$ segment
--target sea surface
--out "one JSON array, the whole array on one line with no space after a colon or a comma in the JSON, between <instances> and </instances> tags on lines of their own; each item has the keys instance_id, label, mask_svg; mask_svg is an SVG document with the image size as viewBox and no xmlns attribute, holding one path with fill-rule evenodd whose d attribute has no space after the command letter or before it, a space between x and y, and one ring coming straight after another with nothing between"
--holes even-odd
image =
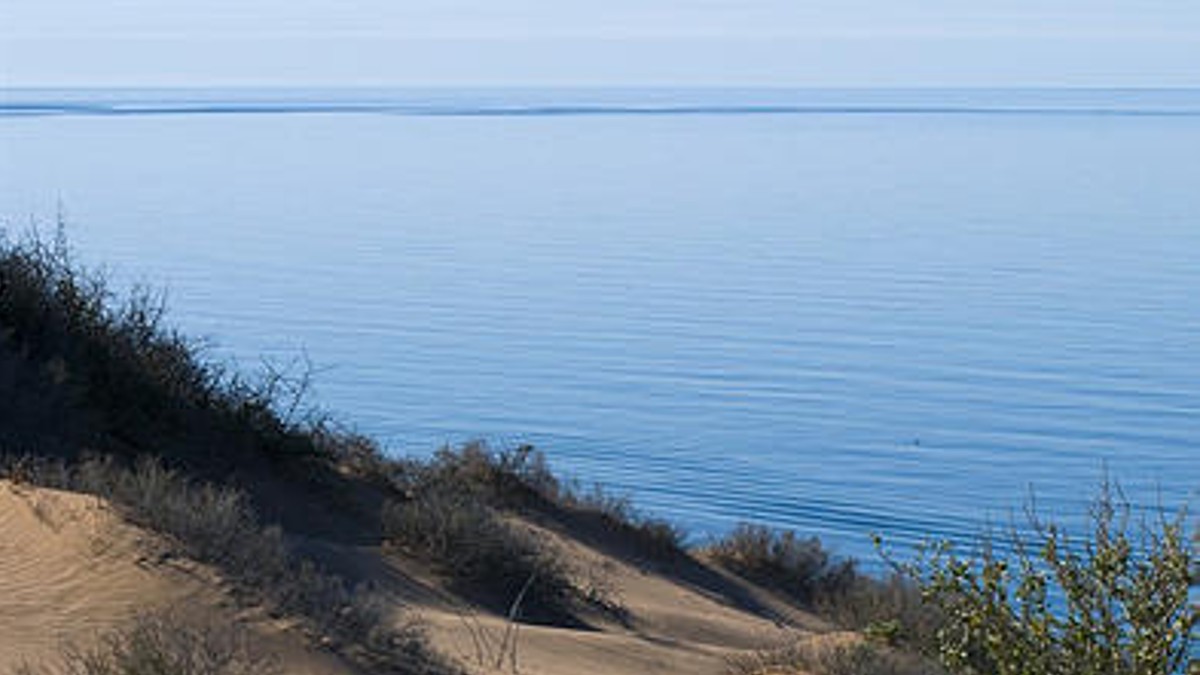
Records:
<instances>
[{"instance_id":1,"label":"sea surface","mask_svg":"<svg viewBox=\"0 0 1200 675\"><path fill-rule=\"evenodd\" d=\"M963 540L1011 518L1032 495L1041 511L1077 521L1104 475L1115 477L1137 509L1175 508L1200 496L1200 90L428 90L9 90L0 96L0 225L13 235L63 219L82 259L107 266L118 287L140 282L166 289L174 323L211 341L210 355L250 368L314 365L315 401L397 454L427 454L442 445L483 438L500 448L533 442L563 473L631 495L644 510L684 523L698 542L747 519L819 535L838 552L872 559L871 531L902 547L928 536Z\"/></svg>"}]
</instances>

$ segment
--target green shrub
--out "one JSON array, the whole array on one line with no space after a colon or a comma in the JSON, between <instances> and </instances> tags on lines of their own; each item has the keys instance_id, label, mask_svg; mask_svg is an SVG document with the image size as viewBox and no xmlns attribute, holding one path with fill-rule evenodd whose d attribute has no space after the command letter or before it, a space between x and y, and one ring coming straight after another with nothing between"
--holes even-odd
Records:
<instances>
[{"instance_id":1,"label":"green shrub","mask_svg":"<svg viewBox=\"0 0 1200 675\"><path fill-rule=\"evenodd\" d=\"M1195 631L1200 611L1188 598L1196 554L1187 534L1185 516L1133 523L1130 506L1118 498L1118 491L1106 484L1093 504L1091 532L1079 542L1063 528L1030 515L1032 534L1011 533L1003 548L990 538L981 542L978 553L964 557L946 543L926 547L914 561L897 565L920 585L927 600L939 609L944 621L932 650L951 672L973 675L1175 675L1194 672Z\"/></svg>"}]
</instances>

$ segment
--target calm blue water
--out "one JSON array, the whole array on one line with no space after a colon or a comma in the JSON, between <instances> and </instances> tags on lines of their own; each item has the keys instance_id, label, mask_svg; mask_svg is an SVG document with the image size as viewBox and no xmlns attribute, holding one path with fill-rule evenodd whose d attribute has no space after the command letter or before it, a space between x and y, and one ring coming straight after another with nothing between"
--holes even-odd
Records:
<instances>
[{"instance_id":1,"label":"calm blue water","mask_svg":"<svg viewBox=\"0 0 1200 675\"><path fill-rule=\"evenodd\" d=\"M254 368L262 355L286 361L304 352L318 368L316 398L350 424L382 439L395 453L425 453L442 444L483 437L501 445L534 441L567 473L632 493L639 505L687 524L699 538L746 518L819 534L842 552L870 556L870 530L902 543L924 535L969 536L988 521L1005 521L1032 489L1046 511L1076 516L1107 467L1139 505L1181 505L1200 489L1200 91L450 91L6 91L0 109L0 217L10 230L52 221L61 202L69 221L69 234L86 259L109 264L120 283L138 279L167 288L174 318L189 332L212 337L216 354Z\"/></svg>"}]
</instances>

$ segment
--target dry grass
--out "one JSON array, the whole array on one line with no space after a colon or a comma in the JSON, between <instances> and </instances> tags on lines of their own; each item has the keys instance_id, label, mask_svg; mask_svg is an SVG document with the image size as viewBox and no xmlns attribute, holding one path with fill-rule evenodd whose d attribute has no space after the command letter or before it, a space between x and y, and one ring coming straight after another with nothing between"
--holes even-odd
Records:
<instances>
[{"instance_id":1,"label":"dry grass","mask_svg":"<svg viewBox=\"0 0 1200 675\"><path fill-rule=\"evenodd\" d=\"M277 657L258 648L252 636L240 626L220 618L175 609L140 615L129 626L103 634L95 647L85 648L65 644L57 664L29 664L17 669L16 675L48 675L53 672L69 675L273 675L282 673Z\"/></svg>"},{"instance_id":2,"label":"dry grass","mask_svg":"<svg viewBox=\"0 0 1200 675\"><path fill-rule=\"evenodd\" d=\"M858 639L836 639L817 637L797 641L778 648L762 650L746 655L738 655L728 660L726 672L730 675L852 675L946 675L939 667L918 657Z\"/></svg>"}]
</instances>

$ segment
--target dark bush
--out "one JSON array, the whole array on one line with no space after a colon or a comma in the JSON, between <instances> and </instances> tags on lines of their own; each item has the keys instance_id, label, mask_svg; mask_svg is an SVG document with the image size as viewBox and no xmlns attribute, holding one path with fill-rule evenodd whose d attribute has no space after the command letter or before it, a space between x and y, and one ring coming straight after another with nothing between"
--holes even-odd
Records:
<instances>
[{"instance_id":1,"label":"dark bush","mask_svg":"<svg viewBox=\"0 0 1200 675\"><path fill-rule=\"evenodd\" d=\"M560 484L550 471L542 454L529 446L520 446L514 450L495 452L482 442L473 442L456 449L442 448L428 461L403 460L392 463L389 475L391 483L402 493L407 494L418 492L466 495L481 503L497 508L523 509L549 505L558 500Z\"/></svg>"},{"instance_id":2,"label":"dark bush","mask_svg":"<svg viewBox=\"0 0 1200 675\"><path fill-rule=\"evenodd\" d=\"M505 521L502 515L468 491L455 491L440 485L418 490L409 500L389 503L384 511L384 534L389 542L432 564L460 588L485 594L497 609L506 609L524 591L519 618L535 621L561 622L570 620L584 596L573 584L566 563L531 532Z\"/></svg>"},{"instance_id":3,"label":"dark bush","mask_svg":"<svg viewBox=\"0 0 1200 675\"><path fill-rule=\"evenodd\" d=\"M819 594L812 605L818 614L843 628L860 631L872 639L892 646L918 650L932 642L943 622L936 608L925 602L920 589L913 581L900 574L894 574L882 579L864 575L859 575Z\"/></svg>"},{"instance_id":4,"label":"dark bush","mask_svg":"<svg viewBox=\"0 0 1200 675\"><path fill-rule=\"evenodd\" d=\"M783 591L802 603L814 603L819 598L832 596L847 591L858 577L853 560L835 561L816 538L801 539L792 531L782 531L762 526L743 523L708 547L707 552L714 561L732 571L754 582Z\"/></svg>"},{"instance_id":5,"label":"dark bush","mask_svg":"<svg viewBox=\"0 0 1200 675\"><path fill-rule=\"evenodd\" d=\"M72 458L82 446L127 458L153 452L170 458L172 464L217 477L255 458L315 457L321 454L310 434L313 419L299 413L305 377L290 378L279 369L267 367L261 377L246 379L204 358L203 345L166 326L163 296L139 289L122 298L112 291L104 275L76 263L61 231L49 242L34 236L15 243L0 237L0 392L10 403L0 412L1 438L8 450L32 450Z\"/></svg>"}]
</instances>

